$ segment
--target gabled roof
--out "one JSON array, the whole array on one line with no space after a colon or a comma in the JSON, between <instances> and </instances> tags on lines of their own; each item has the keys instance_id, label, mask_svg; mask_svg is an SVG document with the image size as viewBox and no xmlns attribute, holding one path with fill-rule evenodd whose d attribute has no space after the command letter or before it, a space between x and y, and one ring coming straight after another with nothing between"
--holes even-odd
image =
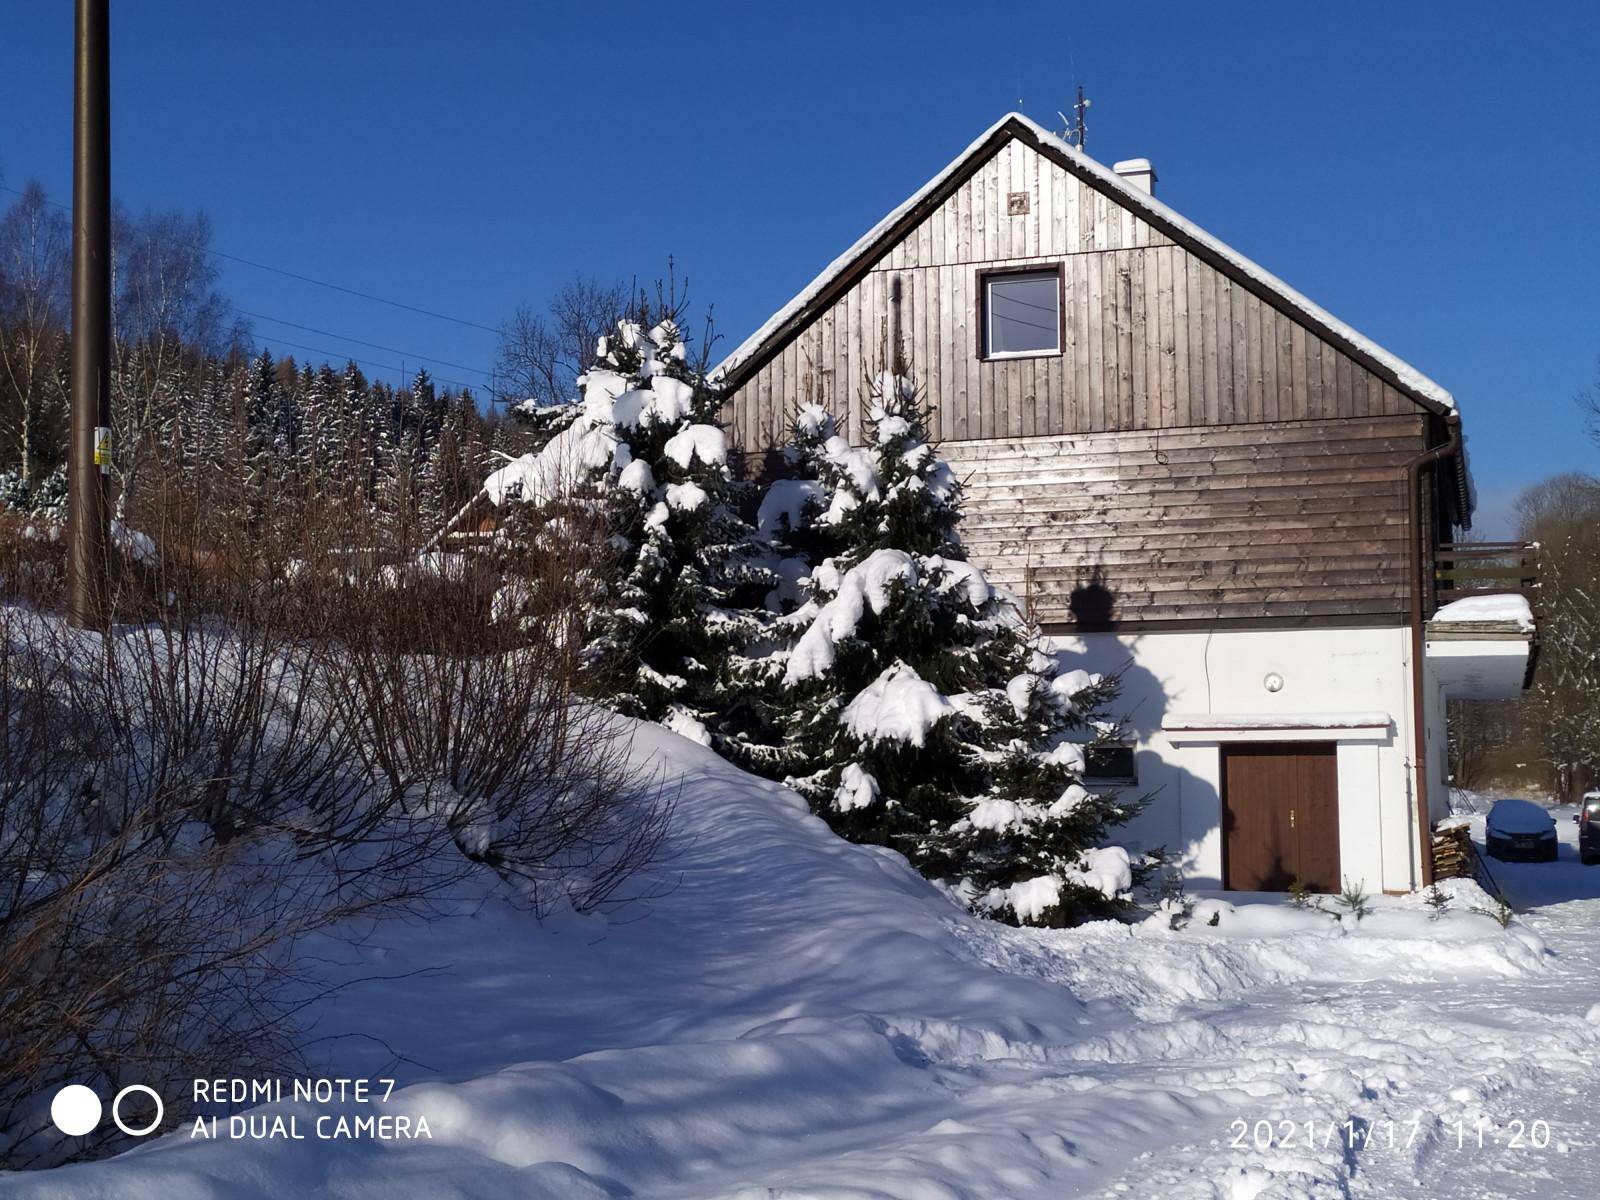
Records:
<instances>
[{"instance_id":1,"label":"gabled roof","mask_svg":"<svg viewBox=\"0 0 1600 1200\"><path fill-rule=\"evenodd\" d=\"M1021 113L1011 112L993 125L911 197L889 213L717 366L713 374L734 388L859 279L883 255L1009 140L1019 140L1134 212L1182 246L1343 351L1429 411L1443 415L1455 411L1455 400L1445 388L1336 318L1286 283Z\"/></svg>"}]
</instances>

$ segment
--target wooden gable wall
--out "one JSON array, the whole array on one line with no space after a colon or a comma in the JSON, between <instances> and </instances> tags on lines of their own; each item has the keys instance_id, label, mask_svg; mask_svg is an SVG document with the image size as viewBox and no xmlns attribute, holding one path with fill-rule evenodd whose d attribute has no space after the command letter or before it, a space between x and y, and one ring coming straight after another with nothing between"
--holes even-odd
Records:
<instances>
[{"instance_id":1,"label":"wooden gable wall","mask_svg":"<svg viewBox=\"0 0 1600 1200\"><path fill-rule=\"evenodd\" d=\"M731 442L756 463L764 450L783 443L797 406L818 402L836 414L853 443L862 441L865 380L884 367L896 328L932 412L932 433L968 484L967 540L974 559L1030 599L1046 624L1397 614L1405 610L1405 504L1399 469L1428 436L1425 411L1350 355L1032 146L1010 139L847 288L737 384L725 410ZM978 341L980 271L1033 265L1062 267L1065 335L1059 356L984 361ZM1116 598L1109 611L1085 619L1082 590L1091 577ZM1027 215L1007 215L1008 194L1027 193Z\"/></svg>"},{"instance_id":2,"label":"wooden gable wall","mask_svg":"<svg viewBox=\"0 0 1600 1200\"><path fill-rule=\"evenodd\" d=\"M1412 414L1417 406L1360 364L1051 160L1013 139L1000 149L845 294L741 384L726 410L733 442L749 450L782 442L797 404L820 402L845 418L852 439L859 441L864 381L882 366L896 318L914 373L934 406L934 435L942 441L1248 422ZM1066 263L1066 336L1062 354L1047 358L983 362L978 355L978 271ZM1028 215L1006 216L1007 195L1018 190L1030 195Z\"/></svg>"}]
</instances>

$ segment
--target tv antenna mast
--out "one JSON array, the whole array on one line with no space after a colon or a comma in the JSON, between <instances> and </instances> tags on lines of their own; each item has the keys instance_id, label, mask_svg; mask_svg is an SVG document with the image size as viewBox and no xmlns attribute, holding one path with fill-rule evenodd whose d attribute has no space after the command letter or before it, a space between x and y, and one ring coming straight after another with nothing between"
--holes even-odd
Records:
<instances>
[{"instance_id":1,"label":"tv antenna mast","mask_svg":"<svg viewBox=\"0 0 1600 1200\"><path fill-rule=\"evenodd\" d=\"M1068 118L1065 113L1057 112L1064 125L1063 136L1067 143L1086 153L1087 128L1086 113L1092 102L1085 97L1081 84L1076 90L1077 98L1073 107L1075 116Z\"/></svg>"}]
</instances>

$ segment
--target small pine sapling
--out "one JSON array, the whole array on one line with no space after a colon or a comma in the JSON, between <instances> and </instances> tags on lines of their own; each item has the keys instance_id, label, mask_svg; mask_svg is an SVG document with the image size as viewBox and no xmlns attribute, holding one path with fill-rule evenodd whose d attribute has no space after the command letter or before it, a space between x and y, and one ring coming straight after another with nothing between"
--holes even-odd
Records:
<instances>
[{"instance_id":1,"label":"small pine sapling","mask_svg":"<svg viewBox=\"0 0 1600 1200\"><path fill-rule=\"evenodd\" d=\"M1437 920L1443 917L1450 907L1450 898L1435 884L1430 886L1425 895L1425 902L1430 908L1430 919Z\"/></svg>"},{"instance_id":2,"label":"small pine sapling","mask_svg":"<svg viewBox=\"0 0 1600 1200\"><path fill-rule=\"evenodd\" d=\"M1358 922L1371 913L1370 897L1361 884L1346 877L1343 882L1341 890L1336 899L1337 903Z\"/></svg>"},{"instance_id":3,"label":"small pine sapling","mask_svg":"<svg viewBox=\"0 0 1600 1200\"><path fill-rule=\"evenodd\" d=\"M1186 883L1180 868L1170 867L1162 877L1157 894L1157 910L1167 914L1169 918L1168 928L1175 931L1186 926L1192 917L1195 905L1187 895Z\"/></svg>"},{"instance_id":4,"label":"small pine sapling","mask_svg":"<svg viewBox=\"0 0 1600 1200\"><path fill-rule=\"evenodd\" d=\"M1498 888L1491 894L1494 902L1493 907L1475 906L1472 911L1481 915L1485 915L1493 918L1504 928L1509 926L1516 917L1516 911L1510 903L1503 890Z\"/></svg>"}]
</instances>

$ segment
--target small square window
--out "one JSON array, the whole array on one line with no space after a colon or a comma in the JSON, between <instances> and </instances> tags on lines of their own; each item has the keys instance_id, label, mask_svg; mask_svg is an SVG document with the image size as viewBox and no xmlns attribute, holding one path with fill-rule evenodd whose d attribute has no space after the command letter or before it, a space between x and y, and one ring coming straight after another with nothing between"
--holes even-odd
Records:
<instances>
[{"instance_id":1,"label":"small square window","mask_svg":"<svg viewBox=\"0 0 1600 1200\"><path fill-rule=\"evenodd\" d=\"M1061 280L1059 271L1010 273L985 277L984 286L985 330L985 358L1016 357L1059 353Z\"/></svg>"},{"instance_id":2,"label":"small square window","mask_svg":"<svg viewBox=\"0 0 1600 1200\"><path fill-rule=\"evenodd\" d=\"M1082 782L1087 786L1111 786L1132 785L1137 783L1137 773L1134 746L1127 743L1103 743L1085 747L1085 764Z\"/></svg>"}]
</instances>

